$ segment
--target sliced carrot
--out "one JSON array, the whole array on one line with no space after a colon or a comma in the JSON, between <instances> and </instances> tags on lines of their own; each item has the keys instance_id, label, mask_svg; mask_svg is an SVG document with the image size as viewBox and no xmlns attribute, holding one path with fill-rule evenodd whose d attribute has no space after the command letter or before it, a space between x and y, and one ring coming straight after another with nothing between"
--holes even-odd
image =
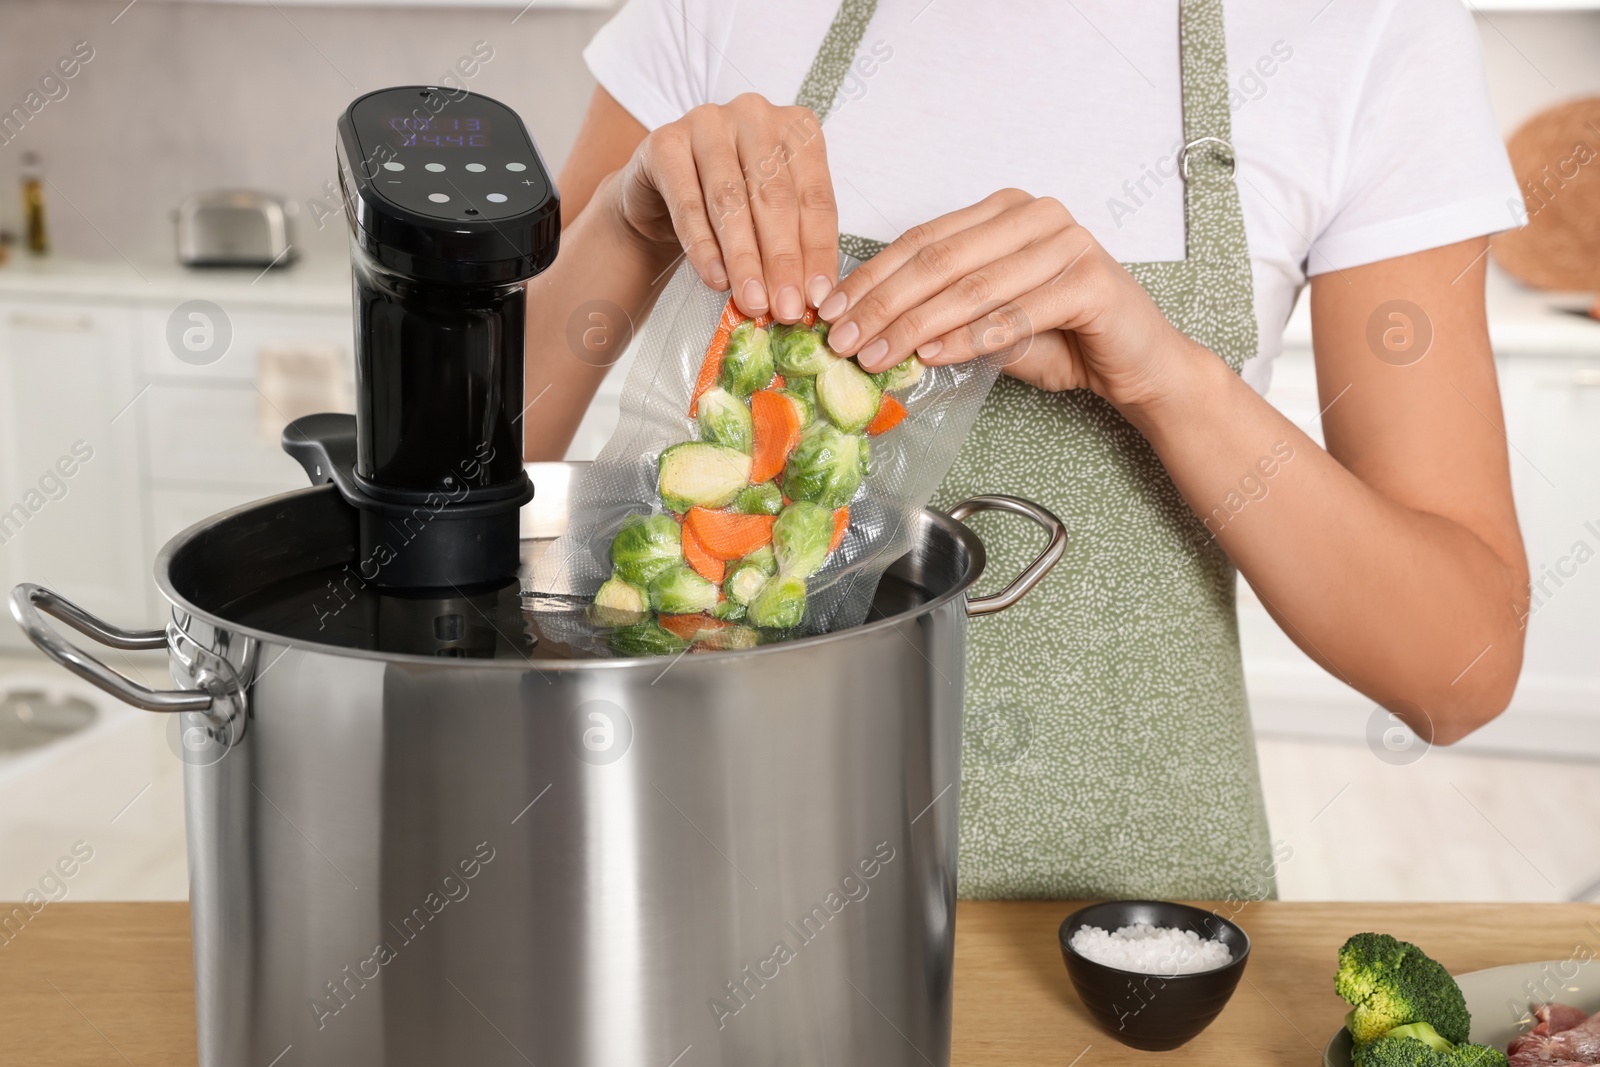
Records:
<instances>
[{"instance_id":1,"label":"sliced carrot","mask_svg":"<svg viewBox=\"0 0 1600 1067\"><path fill-rule=\"evenodd\" d=\"M736 305L730 296L714 332L698 374L691 398L689 412L690 418L697 417L698 399L717 382L725 352L733 329L749 318ZM754 321L756 328L766 328L775 321L770 313L757 317Z\"/></svg>"},{"instance_id":2,"label":"sliced carrot","mask_svg":"<svg viewBox=\"0 0 1600 1067\"><path fill-rule=\"evenodd\" d=\"M833 512L833 530L828 551L832 552L841 544L849 525L849 507L841 507Z\"/></svg>"},{"instance_id":3,"label":"sliced carrot","mask_svg":"<svg viewBox=\"0 0 1600 1067\"><path fill-rule=\"evenodd\" d=\"M799 416L790 400L774 391L762 390L751 394L751 409L753 424L753 460L750 478L753 484L769 481L781 473L789 454L798 443L801 431Z\"/></svg>"},{"instance_id":4,"label":"sliced carrot","mask_svg":"<svg viewBox=\"0 0 1600 1067\"><path fill-rule=\"evenodd\" d=\"M786 386L786 380L780 375L775 375L769 387L772 390L783 390Z\"/></svg>"},{"instance_id":5,"label":"sliced carrot","mask_svg":"<svg viewBox=\"0 0 1600 1067\"><path fill-rule=\"evenodd\" d=\"M723 580L725 569L724 561L711 554L698 538L692 528L685 521L681 541L685 559L697 574L709 581L719 583Z\"/></svg>"},{"instance_id":6,"label":"sliced carrot","mask_svg":"<svg viewBox=\"0 0 1600 1067\"><path fill-rule=\"evenodd\" d=\"M685 640L692 640L698 632L702 616L696 615L660 615L657 620L664 629Z\"/></svg>"},{"instance_id":7,"label":"sliced carrot","mask_svg":"<svg viewBox=\"0 0 1600 1067\"><path fill-rule=\"evenodd\" d=\"M690 535L713 557L722 561L737 560L770 542L776 517L768 515L746 515L694 507L687 515L685 521L686 542Z\"/></svg>"},{"instance_id":8,"label":"sliced carrot","mask_svg":"<svg viewBox=\"0 0 1600 1067\"><path fill-rule=\"evenodd\" d=\"M697 416L698 398L716 383L732 330L747 318L736 306L731 297L723 310L722 315L710 341L693 390L689 412L690 417Z\"/></svg>"},{"instance_id":9,"label":"sliced carrot","mask_svg":"<svg viewBox=\"0 0 1600 1067\"><path fill-rule=\"evenodd\" d=\"M907 415L907 410L902 403L892 396L883 397L878 411L866 429L868 436L881 434L897 426Z\"/></svg>"},{"instance_id":10,"label":"sliced carrot","mask_svg":"<svg viewBox=\"0 0 1600 1067\"><path fill-rule=\"evenodd\" d=\"M694 640L699 634L724 629L730 625L727 621L700 614L679 614L658 616L658 623L665 629L684 640Z\"/></svg>"},{"instance_id":11,"label":"sliced carrot","mask_svg":"<svg viewBox=\"0 0 1600 1067\"><path fill-rule=\"evenodd\" d=\"M690 418L697 417L698 399L715 384L719 376L722 362L733 329L748 318L736 305L730 296L716 328L699 371L691 398L689 412ZM768 328L776 320L768 313L757 317L754 321L757 328ZM816 320L815 310L807 308L800 321L807 326L813 325ZM775 376L773 389L784 388L785 382L781 376Z\"/></svg>"}]
</instances>

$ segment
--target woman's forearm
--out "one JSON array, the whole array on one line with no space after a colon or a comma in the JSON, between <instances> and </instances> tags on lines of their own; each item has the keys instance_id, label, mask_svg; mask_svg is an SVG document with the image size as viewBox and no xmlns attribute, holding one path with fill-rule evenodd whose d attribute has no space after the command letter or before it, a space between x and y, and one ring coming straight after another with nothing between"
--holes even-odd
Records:
<instances>
[{"instance_id":1,"label":"woman's forearm","mask_svg":"<svg viewBox=\"0 0 1600 1067\"><path fill-rule=\"evenodd\" d=\"M645 242L623 224L616 209L615 188L619 176L611 174L563 233L556 263L528 284L525 396L522 420L525 460L561 460L597 388L665 282L672 259L659 245Z\"/></svg>"},{"instance_id":2,"label":"woman's forearm","mask_svg":"<svg viewBox=\"0 0 1600 1067\"><path fill-rule=\"evenodd\" d=\"M1508 700L1520 666L1517 575L1486 543L1459 522L1402 505L1367 485L1344 467L1210 353L1181 338L1187 388L1144 408L1124 412L1154 446L1180 491L1295 643L1330 671L1377 702L1413 704L1426 714L1410 725L1439 742L1455 740L1499 712Z\"/></svg>"}]
</instances>

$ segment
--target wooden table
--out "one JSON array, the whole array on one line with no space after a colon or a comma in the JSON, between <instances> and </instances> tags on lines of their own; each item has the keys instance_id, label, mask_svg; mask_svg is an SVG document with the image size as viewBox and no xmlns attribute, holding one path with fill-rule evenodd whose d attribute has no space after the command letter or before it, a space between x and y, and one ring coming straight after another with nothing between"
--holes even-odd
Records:
<instances>
[{"instance_id":1,"label":"wooden table","mask_svg":"<svg viewBox=\"0 0 1600 1067\"><path fill-rule=\"evenodd\" d=\"M1320 1048L1342 1021L1345 1006L1331 991L1333 963L1338 946L1352 932L1373 928L1419 943L1455 973L1505 963L1568 957L1576 944L1600 941L1600 905L1468 905L1255 903L1234 916L1253 938L1252 958L1237 993L1217 1022L1193 1042L1172 1053L1132 1052L1095 1028L1067 981L1055 939L1058 923L1075 905L1065 902L962 902L958 914L953 1062L960 1067L1044 1067L1187 1064L1250 1065L1320 1064ZM75 904L50 904L0 947L0 1064L154 1067L196 1062L188 908L182 903Z\"/></svg>"}]
</instances>

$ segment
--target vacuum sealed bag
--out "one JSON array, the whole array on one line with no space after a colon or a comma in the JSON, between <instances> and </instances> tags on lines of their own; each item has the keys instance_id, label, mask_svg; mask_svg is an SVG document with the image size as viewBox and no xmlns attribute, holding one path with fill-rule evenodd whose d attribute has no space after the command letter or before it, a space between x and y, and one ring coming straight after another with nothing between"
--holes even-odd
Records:
<instances>
[{"instance_id":1,"label":"vacuum sealed bag","mask_svg":"<svg viewBox=\"0 0 1600 1067\"><path fill-rule=\"evenodd\" d=\"M880 374L869 374L826 347L826 325L808 317L794 326L746 317L684 264L666 287L637 341L638 353L623 388L618 429L595 461L576 475L569 496L569 526L523 579L526 602L545 638L570 646L574 654L643 655L744 647L859 625L866 620L882 571L911 547L915 517L942 482L1001 367L995 355L954 366L927 367L914 357ZM841 275L858 263L841 256Z\"/></svg>"}]
</instances>

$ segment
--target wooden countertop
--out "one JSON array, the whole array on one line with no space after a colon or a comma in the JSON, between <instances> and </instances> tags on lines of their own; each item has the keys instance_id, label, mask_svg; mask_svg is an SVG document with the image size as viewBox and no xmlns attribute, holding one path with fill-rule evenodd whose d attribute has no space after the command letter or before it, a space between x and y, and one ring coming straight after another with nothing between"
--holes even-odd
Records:
<instances>
[{"instance_id":1,"label":"wooden countertop","mask_svg":"<svg viewBox=\"0 0 1600 1067\"><path fill-rule=\"evenodd\" d=\"M1209 1030L1174 1053L1130 1051L1096 1028L1070 988L1056 942L1056 926L1076 906L1068 902L963 902L958 910L953 1063L959 1067L1048 1067L1183 1064L1251 1065L1318 1064L1325 1039L1341 1024L1345 1007L1330 988L1334 957L1345 936L1362 929L1381 930L1420 944L1455 973L1501 964L1566 957L1580 941L1593 942L1600 905L1334 904L1270 902L1248 904L1233 917L1253 938L1252 958L1233 1000ZM172 1065L196 1062L191 953L187 905L181 903L51 904L24 926L0 934L0 1062L36 1065Z\"/></svg>"}]
</instances>

